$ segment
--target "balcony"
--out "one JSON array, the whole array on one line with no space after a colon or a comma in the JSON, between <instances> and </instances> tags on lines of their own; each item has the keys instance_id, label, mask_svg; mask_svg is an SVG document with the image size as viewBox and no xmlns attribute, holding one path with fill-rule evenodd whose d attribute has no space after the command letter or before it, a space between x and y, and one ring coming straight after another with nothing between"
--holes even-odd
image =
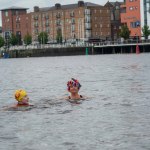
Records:
<instances>
[{"instance_id":1,"label":"balcony","mask_svg":"<svg viewBox=\"0 0 150 150\"><path fill-rule=\"evenodd\" d=\"M86 9L84 13L86 15L91 15L91 11L88 9Z\"/></svg>"},{"instance_id":2,"label":"balcony","mask_svg":"<svg viewBox=\"0 0 150 150\"><path fill-rule=\"evenodd\" d=\"M34 27L37 28L38 26L38 24L35 24Z\"/></svg>"},{"instance_id":3,"label":"balcony","mask_svg":"<svg viewBox=\"0 0 150 150\"><path fill-rule=\"evenodd\" d=\"M16 23L20 23L20 20L18 19L16 19Z\"/></svg>"},{"instance_id":4,"label":"balcony","mask_svg":"<svg viewBox=\"0 0 150 150\"><path fill-rule=\"evenodd\" d=\"M62 23L58 22L57 21L56 26L61 26L61 24Z\"/></svg>"},{"instance_id":5,"label":"balcony","mask_svg":"<svg viewBox=\"0 0 150 150\"><path fill-rule=\"evenodd\" d=\"M38 16L36 16L35 15L34 20L38 20Z\"/></svg>"},{"instance_id":6,"label":"balcony","mask_svg":"<svg viewBox=\"0 0 150 150\"><path fill-rule=\"evenodd\" d=\"M74 13L70 13L70 17L75 17L75 14Z\"/></svg>"},{"instance_id":7,"label":"balcony","mask_svg":"<svg viewBox=\"0 0 150 150\"><path fill-rule=\"evenodd\" d=\"M48 14L46 17L45 15L45 19L49 19L49 18Z\"/></svg>"},{"instance_id":8,"label":"balcony","mask_svg":"<svg viewBox=\"0 0 150 150\"><path fill-rule=\"evenodd\" d=\"M58 13L56 16L57 19L61 17L60 13L59 15Z\"/></svg>"},{"instance_id":9,"label":"balcony","mask_svg":"<svg viewBox=\"0 0 150 150\"><path fill-rule=\"evenodd\" d=\"M91 30L91 24L87 23L85 25L85 29L87 30Z\"/></svg>"},{"instance_id":10,"label":"balcony","mask_svg":"<svg viewBox=\"0 0 150 150\"><path fill-rule=\"evenodd\" d=\"M88 19L88 21L86 18L85 23L91 23L91 20Z\"/></svg>"},{"instance_id":11,"label":"balcony","mask_svg":"<svg viewBox=\"0 0 150 150\"><path fill-rule=\"evenodd\" d=\"M71 22L71 24L75 24L75 20Z\"/></svg>"},{"instance_id":12,"label":"balcony","mask_svg":"<svg viewBox=\"0 0 150 150\"><path fill-rule=\"evenodd\" d=\"M49 25L49 23L45 23L45 26L48 27Z\"/></svg>"}]
</instances>

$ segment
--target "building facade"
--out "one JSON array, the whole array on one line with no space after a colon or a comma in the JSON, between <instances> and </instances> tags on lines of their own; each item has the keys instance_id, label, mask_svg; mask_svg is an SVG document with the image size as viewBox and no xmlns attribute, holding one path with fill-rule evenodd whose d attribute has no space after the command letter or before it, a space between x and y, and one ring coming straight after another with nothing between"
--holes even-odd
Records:
<instances>
[{"instance_id":1,"label":"building facade","mask_svg":"<svg viewBox=\"0 0 150 150\"><path fill-rule=\"evenodd\" d=\"M110 38L111 33L110 26L110 13L109 9L99 5L91 3L84 3L83 1L79 1L77 4L63 5L59 4L55 4L55 6L54 7L44 8L34 7L34 12L31 13L31 26L32 36L34 41L37 41L38 35L41 32L47 32L49 37L49 42L56 42L56 39L59 31L61 33L63 40L63 41L67 42L82 41L86 41L90 39L90 38L99 39L105 39Z\"/></svg>"},{"instance_id":2,"label":"building facade","mask_svg":"<svg viewBox=\"0 0 150 150\"><path fill-rule=\"evenodd\" d=\"M140 5L141 1L142 1L144 0L139 1L141 0L124 0L124 4L121 5L121 22L122 24L126 24L131 32L130 37L133 38L138 38L136 37L140 38L141 36L141 10Z\"/></svg>"},{"instance_id":3,"label":"building facade","mask_svg":"<svg viewBox=\"0 0 150 150\"><path fill-rule=\"evenodd\" d=\"M106 7L96 4L86 2L82 1L78 1L78 3L76 4L62 5L58 3L54 5L56 6L50 7L40 8L37 6L34 7L34 11L30 13L26 13L27 9L15 8L3 9L2 12L2 22L3 32L4 34L9 33L7 32L17 34L18 32L20 33L22 39L27 32L31 34L33 42L37 42L39 33L43 32L47 32L48 34L48 39L49 43L53 43L56 42L57 37L61 35L62 37L62 41L64 42L68 42L87 41L90 39L102 39L106 40L111 38L111 29L110 14L110 10Z\"/></svg>"},{"instance_id":4,"label":"building facade","mask_svg":"<svg viewBox=\"0 0 150 150\"><path fill-rule=\"evenodd\" d=\"M150 29L150 0L141 0L140 4L141 8L141 26L143 27L145 25L149 26ZM150 39L150 36L149 37Z\"/></svg>"},{"instance_id":5,"label":"building facade","mask_svg":"<svg viewBox=\"0 0 150 150\"><path fill-rule=\"evenodd\" d=\"M111 39L114 40L118 40L119 36L119 34L121 26L121 11L120 7L122 4L122 2L117 2L119 1L114 2L110 2L108 1L104 6L109 8L110 9L111 17Z\"/></svg>"},{"instance_id":6,"label":"building facade","mask_svg":"<svg viewBox=\"0 0 150 150\"><path fill-rule=\"evenodd\" d=\"M31 33L31 29L30 14L27 14L27 8L14 7L10 7L10 8L3 9L1 10L2 12L2 27L3 37L6 39L10 37L12 33L18 37L19 41L18 45L19 44L23 43L22 42L23 37L28 33Z\"/></svg>"}]
</instances>

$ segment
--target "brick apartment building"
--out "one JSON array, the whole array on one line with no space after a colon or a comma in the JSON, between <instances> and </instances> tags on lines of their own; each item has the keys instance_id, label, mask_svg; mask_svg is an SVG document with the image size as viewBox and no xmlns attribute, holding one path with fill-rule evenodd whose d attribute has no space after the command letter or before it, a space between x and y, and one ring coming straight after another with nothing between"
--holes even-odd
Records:
<instances>
[{"instance_id":1,"label":"brick apartment building","mask_svg":"<svg viewBox=\"0 0 150 150\"><path fill-rule=\"evenodd\" d=\"M95 39L105 39L110 38L111 33L110 26L110 12L108 8L96 4L90 3L84 3L83 1L79 1L77 4L63 5L59 4L55 4L55 6L51 7L44 8L34 7L34 12L31 13L31 27L33 40L37 40L38 33L45 31L48 33L50 42L55 42L58 31L58 30L61 31L64 42L65 41L71 42L77 40L85 40L85 41L92 38Z\"/></svg>"},{"instance_id":2,"label":"brick apartment building","mask_svg":"<svg viewBox=\"0 0 150 150\"><path fill-rule=\"evenodd\" d=\"M29 32L32 36L32 41L35 42L38 40L38 34L43 31L48 33L49 42L56 42L56 38L59 31L60 32L62 36L64 42L84 41L91 40L103 40L110 39L111 37L111 22L110 17L111 17L109 8L100 5L82 1L78 1L78 3L76 4L62 5L58 3L54 6L52 7L48 7L40 8L37 6L34 7L34 12L28 13L27 12L27 8L25 8L11 7L6 9L2 9L2 29L5 36L5 38L7 34L13 33L17 35L22 39Z\"/></svg>"},{"instance_id":3,"label":"brick apartment building","mask_svg":"<svg viewBox=\"0 0 150 150\"><path fill-rule=\"evenodd\" d=\"M27 14L27 8L15 7L11 7L9 8L4 9L0 10L2 11L2 29L3 35L5 39L9 38L10 35L11 37L11 33L15 34L19 39L21 43L22 38L28 33L31 33L31 23L30 14Z\"/></svg>"},{"instance_id":4,"label":"brick apartment building","mask_svg":"<svg viewBox=\"0 0 150 150\"><path fill-rule=\"evenodd\" d=\"M131 35L130 33L131 38L138 38L136 37L140 38L141 36L141 13L140 4L140 0L124 0L124 4L122 5L121 6L122 11L121 12L121 21L123 24L127 24L128 27L131 32Z\"/></svg>"}]
</instances>

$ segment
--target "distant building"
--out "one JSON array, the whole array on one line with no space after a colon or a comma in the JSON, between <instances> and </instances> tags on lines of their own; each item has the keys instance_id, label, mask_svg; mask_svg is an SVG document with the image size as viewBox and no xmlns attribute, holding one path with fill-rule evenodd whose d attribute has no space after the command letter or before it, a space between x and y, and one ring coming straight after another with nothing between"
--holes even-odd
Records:
<instances>
[{"instance_id":1,"label":"distant building","mask_svg":"<svg viewBox=\"0 0 150 150\"><path fill-rule=\"evenodd\" d=\"M0 27L0 36L2 36L2 27Z\"/></svg>"},{"instance_id":2,"label":"distant building","mask_svg":"<svg viewBox=\"0 0 150 150\"><path fill-rule=\"evenodd\" d=\"M18 37L19 41L18 45L19 44L21 44L22 40L22 39L27 33L31 33L31 29L30 14L27 14L27 8L15 7L11 7L9 8L4 9L0 10L2 11L2 30L4 38L7 39L11 36L12 33Z\"/></svg>"},{"instance_id":3,"label":"distant building","mask_svg":"<svg viewBox=\"0 0 150 150\"><path fill-rule=\"evenodd\" d=\"M58 3L54 5L56 6L43 8L35 7L34 8L34 12L31 13L31 27L33 40L36 41L37 39L38 34L43 31L47 32L49 36L49 41L52 42L56 42L56 38L58 33L58 30L62 35L63 41L69 42L76 41L82 41L80 40L86 41L90 39L105 39L110 38L111 33L110 26L110 12L108 8L101 6L97 4L90 3L86 3L82 1L78 1L78 4L62 5Z\"/></svg>"},{"instance_id":4,"label":"distant building","mask_svg":"<svg viewBox=\"0 0 150 150\"><path fill-rule=\"evenodd\" d=\"M140 4L141 8L141 26L143 27L145 25L149 26L150 29L150 0L141 0ZM150 36L149 37L150 39Z\"/></svg>"},{"instance_id":5,"label":"distant building","mask_svg":"<svg viewBox=\"0 0 150 150\"><path fill-rule=\"evenodd\" d=\"M119 33L121 26L121 11L120 7L122 3L123 4L122 2L117 2L119 1L114 2L110 2L108 1L104 6L109 8L111 13L111 39L113 40L117 40L119 37Z\"/></svg>"},{"instance_id":6,"label":"distant building","mask_svg":"<svg viewBox=\"0 0 150 150\"><path fill-rule=\"evenodd\" d=\"M134 38L138 38L141 37L141 14L140 5L140 1L144 1L142 0L124 0L124 4L121 5L121 22L122 24L126 24L131 32L130 37L134 39Z\"/></svg>"},{"instance_id":7,"label":"distant building","mask_svg":"<svg viewBox=\"0 0 150 150\"><path fill-rule=\"evenodd\" d=\"M26 12L27 8L12 7L6 9L2 9L2 29L5 36L6 38L8 34L13 33L20 36L21 39L25 36L28 31L32 36L33 43L34 42L38 41L38 34L43 31L48 33L48 38L49 42L56 42L56 40L58 36L58 34L62 36L63 43L64 42L68 42L96 40L102 40L111 39L111 31L110 12L109 8L100 5L82 1L78 1L76 4L62 5L58 3L54 6L52 7L48 7L40 8L37 6L34 7L34 12L28 13Z\"/></svg>"}]
</instances>

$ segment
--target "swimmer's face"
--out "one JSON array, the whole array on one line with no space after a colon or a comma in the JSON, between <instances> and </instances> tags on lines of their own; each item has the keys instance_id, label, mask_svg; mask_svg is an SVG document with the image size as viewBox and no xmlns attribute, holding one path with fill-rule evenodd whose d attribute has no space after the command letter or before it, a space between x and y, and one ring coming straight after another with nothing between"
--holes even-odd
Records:
<instances>
[{"instance_id":1,"label":"swimmer's face","mask_svg":"<svg viewBox=\"0 0 150 150\"><path fill-rule=\"evenodd\" d=\"M73 94L78 93L79 90L77 86L70 86L70 90L68 91L71 93L75 93Z\"/></svg>"},{"instance_id":2,"label":"swimmer's face","mask_svg":"<svg viewBox=\"0 0 150 150\"><path fill-rule=\"evenodd\" d=\"M29 98L27 94L26 96L24 96L21 102L23 103L21 104L29 104Z\"/></svg>"}]
</instances>

